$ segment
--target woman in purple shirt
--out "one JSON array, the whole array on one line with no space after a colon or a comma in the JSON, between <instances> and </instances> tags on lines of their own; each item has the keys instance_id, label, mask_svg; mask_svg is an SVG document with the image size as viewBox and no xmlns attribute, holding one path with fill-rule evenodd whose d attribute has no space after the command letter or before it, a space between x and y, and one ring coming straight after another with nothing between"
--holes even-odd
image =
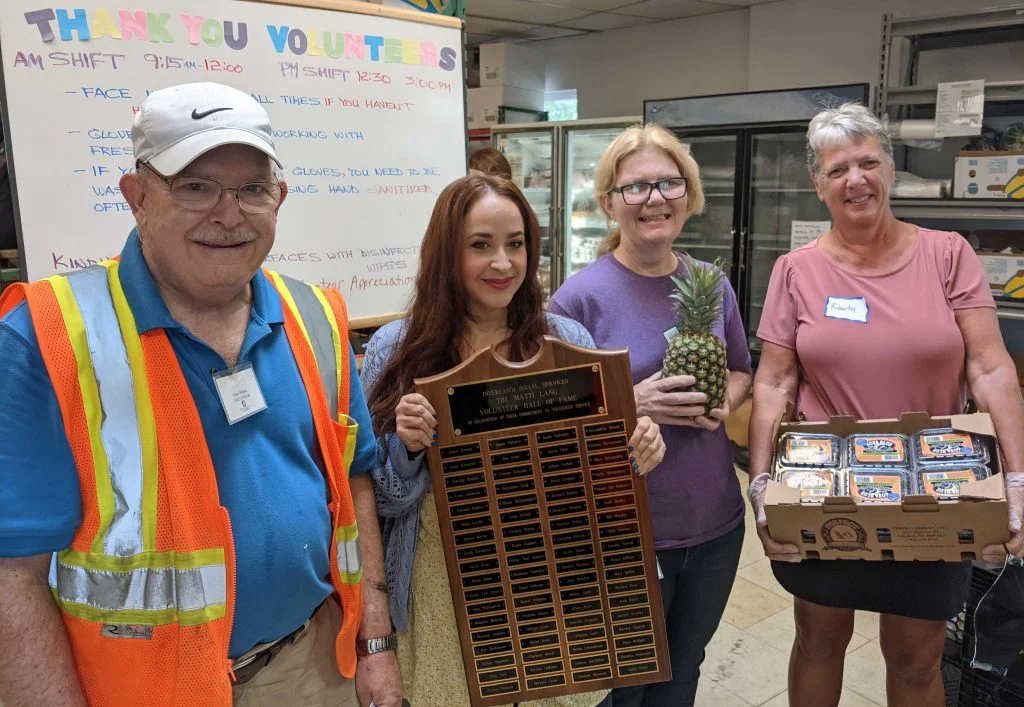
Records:
<instances>
[{"instance_id":1,"label":"woman in purple shirt","mask_svg":"<svg viewBox=\"0 0 1024 707\"><path fill-rule=\"evenodd\" d=\"M626 129L604 152L595 174L595 188L603 210L617 225L602 245L603 256L567 281L553 296L548 311L576 319L591 332L599 348L629 348L638 415L647 415L660 424L667 449L659 473L648 477L649 495L669 641L673 675L670 683L615 689L602 705L616 707L645 704L649 707L693 705L705 648L719 625L735 576L744 533L744 505L732 463L730 444L721 425L732 408L744 400L751 386L750 357L735 295L727 280L723 284L723 314L712 331L726 346L729 374L725 406L704 415L705 394L688 390L695 382L691 376L662 377L661 368L668 344L666 335L678 322L669 296L675 287L670 276L688 277L688 267L671 247L688 217L703 210L704 201L698 166L687 149L667 130L654 124ZM626 203L621 189L632 184L629 201L646 191L643 203ZM694 260L697 267L714 267Z\"/></svg>"}]
</instances>

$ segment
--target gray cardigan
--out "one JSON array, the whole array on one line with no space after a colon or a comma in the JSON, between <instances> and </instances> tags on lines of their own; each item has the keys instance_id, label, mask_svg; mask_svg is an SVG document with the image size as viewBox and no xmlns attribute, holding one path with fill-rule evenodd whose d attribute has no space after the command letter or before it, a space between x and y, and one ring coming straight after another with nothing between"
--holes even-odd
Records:
<instances>
[{"instance_id":1,"label":"gray cardigan","mask_svg":"<svg viewBox=\"0 0 1024 707\"><path fill-rule=\"evenodd\" d=\"M382 534L391 618L397 630L404 631L408 629L407 610L421 501L430 485L429 471L425 462L425 453L421 452L411 458L397 434L389 433L377 439L378 452L377 461L372 472L378 513L382 521ZM368 395L405 335L405 320L390 322L376 332L366 346L360 377L362 386ZM546 317L549 329L553 336L580 347L595 349L593 338L582 325L571 319L548 313Z\"/></svg>"}]
</instances>

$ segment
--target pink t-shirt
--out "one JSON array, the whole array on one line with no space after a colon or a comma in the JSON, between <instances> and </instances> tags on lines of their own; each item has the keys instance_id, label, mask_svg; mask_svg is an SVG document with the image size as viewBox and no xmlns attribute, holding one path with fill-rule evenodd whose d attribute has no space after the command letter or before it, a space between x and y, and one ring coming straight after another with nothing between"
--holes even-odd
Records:
<instances>
[{"instance_id":1,"label":"pink t-shirt","mask_svg":"<svg viewBox=\"0 0 1024 707\"><path fill-rule=\"evenodd\" d=\"M779 258L774 266L757 335L762 340L796 350L799 366L799 385L795 409L812 421L825 420L831 415L851 415L861 419L893 418L905 411L926 411L935 416L960 412L965 404L965 345L953 311L995 305L979 259L960 234L919 228L916 248L909 261L897 271L879 277L848 272L828 259L815 241Z\"/></svg>"}]
</instances>

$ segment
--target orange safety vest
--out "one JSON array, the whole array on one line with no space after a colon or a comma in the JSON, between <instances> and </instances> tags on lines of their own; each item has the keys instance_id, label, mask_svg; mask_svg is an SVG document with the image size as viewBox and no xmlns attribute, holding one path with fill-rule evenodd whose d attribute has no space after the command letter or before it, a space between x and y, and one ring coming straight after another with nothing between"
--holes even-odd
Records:
<instances>
[{"instance_id":1,"label":"orange safety vest","mask_svg":"<svg viewBox=\"0 0 1024 707\"><path fill-rule=\"evenodd\" d=\"M49 582L62 615L83 689L90 705L231 705L228 650L234 611L235 563L229 515L221 505L214 470L198 410L164 329L139 334L120 282L117 261L107 261L86 270L8 288L0 298L0 317L26 300L49 376L52 381L79 476L84 518L69 548L53 555ZM347 416L350 377L345 304L337 290L323 290L266 270L282 299L286 334L306 389L329 489L335 550L330 559L332 581L343 608L343 624L335 643L338 668L343 677L354 677L356 666L355 640L362 613L362 572L348 470L355 448L357 426Z\"/></svg>"}]
</instances>

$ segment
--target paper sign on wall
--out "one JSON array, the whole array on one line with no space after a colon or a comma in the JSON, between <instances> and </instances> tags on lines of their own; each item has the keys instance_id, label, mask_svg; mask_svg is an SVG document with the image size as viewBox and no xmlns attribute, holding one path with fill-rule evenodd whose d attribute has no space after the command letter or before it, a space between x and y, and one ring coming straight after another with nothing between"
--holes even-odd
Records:
<instances>
[{"instance_id":1,"label":"paper sign on wall","mask_svg":"<svg viewBox=\"0 0 1024 707\"><path fill-rule=\"evenodd\" d=\"M936 119L935 136L940 137L980 135L984 111L984 80L965 81L942 83L938 84L936 104Z\"/></svg>"},{"instance_id":2,"label":"paper sign on wall","mask_svg":"<svg viewBox=\"0 0 1024 707\"><path fill-rule=\"evenodd\" d=\"M794 250L807 244L824 234L831 228L831 221L806 221L794 220L791 224L790 250Z\"/></svg>"}]
</instances>

